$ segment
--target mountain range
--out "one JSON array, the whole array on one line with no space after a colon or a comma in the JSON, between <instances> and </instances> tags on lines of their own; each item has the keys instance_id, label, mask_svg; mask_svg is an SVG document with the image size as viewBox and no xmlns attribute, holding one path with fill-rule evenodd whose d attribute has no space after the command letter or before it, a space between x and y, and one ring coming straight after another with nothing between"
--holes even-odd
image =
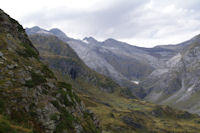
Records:
<instances>
[{"instance_id":1,"label":"mountain range","mask_svg":"<svg viewBox=\"0 0 200 133\"><path fill-rule=\"evenodd\" d=\"M86 37L82 40L73 39L65 35L65 33L58 29L52 29L48 31L38 27L34 27L26 30L28 35L37 33L38 34L50 34L56 36L63 41L69 44L69 45L78 55L84 62L87 66L96 71L111 78L116 82L122 87L126 87L132 94L142 99L158 104L170 105L171 106L189 111L193 113L200 113L198 101L198 80L198 66L199 62L198 57L198 44L200 43L200 39L199 35L196 36L189 40L179 44L173 45L161 45L151 48L146 48L134 46L129 44L112 39L108 39L102 42L98 41L92 37ZM193 56L190 55L193 51Z\"/></svg>"},{"instance_id":2,"label":"mountain range","mask_svg":"<svg viewBox=\"0 0 200 133\"><path fill-rule=\"evenodd\" d=\"M65 42L77 53L81 60L83 60L86 65L95 71L111 78L120 85L124 87L128 88L129 92L138 97L143 99L148 95L148 91L144 89L143 85L138 84L147 78L153 71L162 69L166 68L166 62L177 54L182 50L189 45L195 40L194 38L188 41L175 45L161 45L151 48L146 48L134 46L129 44L112 39L108 39L102 42L98 41L92 37L86 37L82 40L70 38L65 33L60 30L56 28L49 30L49 31L36 26L32 28L27 28L26 31L28 35L35 34L35 33L40 34L52 35L56 36L61 40Z\"/></svg>"},{"instance_id":3,"label":"mountain range","mask_svg":"<svg viewBox=\"0 0 200 133\"><path fill-rule=\"evenodd\" d=\"M153 129L142 122L148 123L152 123L147 121L145 117L148 117L154 120L156 116L160 120L159 123L162 123L163 119L163 112L166 117L174 120L171 115L175 115L176 110L171 110L168 106L163 108L163 107L151 105L150 103L137 99L134 95L135 95L139 98L143 98L152 102L157 103L149 98L155 89L149 89L149 85L153 85L148 78L151 78L151 74L157 71L165 69L168 61L176 57L178 53L188 49L190 43L195 42L195 38L177 45L162 45L151 48L145 48L133 46L113 39L107 39L106 41L100 42L91 37L80 40L71 38L65 35L65 33L58 29L45 30L39 27L35 27L31 28L27 28L26 31L30 39L34 45L39 51L43 60L48 62L49 66L53 69L59 79L61 79L71 83L78 88L77 92L88 108L92 110L101 120L101 125L104 131L113 132L133 132L133 129L130 129L129 124L130 118L134 121L139 118L143 120L138 126L136 122L132 127L137 132L147 132L151 131L158 132L168 132L166 131L161 131L160 126L158 130L153 130L157 128L152 125ZM102 81L97 75L101 75L95 72L103 73L102 77L108 76L118 83L119 83L118 89L113 89L112 91L101 86L97 83L95 83L93 79L97 79L98 83ZM121 72L129 71L131 67L137 74L133 74L127 75ZM78 76L74 79L70 72L71 68L75 70ZM141 114L133 117L129 116L134 114L136 110ZM110 86L110 83L114 85L114 83L111 79L109 84L105 82L106 86ZM96 74L90 77L91 80L87 80L91 72ZM132 114L126 114L124 110L130 110ZM79 71L83 68L86 75ZM146 129L141 131L140 126ZM73 58L73 61L69 60L66 58ZM116 83L113 87L114 88L118 87ZM147 69L146 75L142 75ZM175 131L169 128L168 131ZM132 92L132 96L130 97L130 91ZM145 108L150 108L150 112ZM69 54L73 52L78 54ZM169 119L168 123L172 124ZM126 126L121 123L126 123ZM159 90L162 90L161 86ZM171 114L168 112L174 112ZM185 128L183 131L187 131ZM181 131L180 129L176 131ZM131 98L133 99L126 99Z\"/></svg>"},{"instance_id":4,"label":"mountain range","mask_svg":"<svg viewBox=\"0 0 200 133\"><path fill-rule=\"evenodd\" d=\"M199 61L200 36L198 35L188 41L186 46L174 56L167 61L164 68L157 69L152 72L142 83L142 87L143 86L147 89L148 95L145 99L152 102L160 104L170 105L174 107L187 110L193 113L200 113L199 94L199 69L199 65L200 59Z\"/></svg>"},{"instance_id":5,"label":"mountain range","mask_svg":"<svg viewBox=\"0 0 200 133\"><path fill-rule=\"evenodd\" d=\"M199 36L178 45L164 45L151 48L145 48L133 46L113 39L108 39L102 42L90 37L79 40L68 37L61 30L57 29L45 30L38 27L34 27L26 30L15 20L1 10L0 11L0 133L153 133L167 133L171 132L178 133L182 132L191 133L197 133L200 129L200 116L188 112L199 113L198 95L199 81ZM142 100L143 99L156 103L166 105L158 105ZM182 111L173 108L184 109Z\"/></svg>"}]
</instances>

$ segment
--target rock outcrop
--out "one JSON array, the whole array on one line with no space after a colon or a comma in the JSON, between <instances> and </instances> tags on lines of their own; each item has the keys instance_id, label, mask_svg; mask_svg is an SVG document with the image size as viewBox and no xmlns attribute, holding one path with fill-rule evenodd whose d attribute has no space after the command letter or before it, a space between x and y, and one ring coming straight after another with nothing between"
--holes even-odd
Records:
<instances>
[{"instance_id":1,"label":"rock outcrop","mask_svg":"<svg viewBox=\"0 0 200 133\"><path fill-rule=\"evenodd\" d=\"M158 69L154 71L146 78L142 84L147 88L147 95L146 100L161 104L165 104L173 106L177 108L184 109L194 113L200 113L199 106L200 106L198 102L199 100L199 87L200 89L199 82L199 70L200 64L199 66L200 58L200 39L199 35L188 41L187 40L187 45L188 46L183 49L175 56L166 62L166 66L162 69Z\"/></svg>"},{"instance_id":2,"label":"rock outcrop","mask_svg":"<svg viewBox=\"0 0 200 133\"><path fill-rule=\"evenodd\" d=\"M0 104L0 114L8 117L8 119L12 120L28 128L33 132L42 133L65 133L63 132L72 133L78 133L82 132L89 133L96 133L101 131L96 120L94 116L87 111L82 102L79 98L75 93L71 85L64 82L59 82L55 77L52 71L45 65L40 61L39 53L32 44L25 32L22 26L15 20L11 18L0 9Z\"/></svg>"}]
</instances>

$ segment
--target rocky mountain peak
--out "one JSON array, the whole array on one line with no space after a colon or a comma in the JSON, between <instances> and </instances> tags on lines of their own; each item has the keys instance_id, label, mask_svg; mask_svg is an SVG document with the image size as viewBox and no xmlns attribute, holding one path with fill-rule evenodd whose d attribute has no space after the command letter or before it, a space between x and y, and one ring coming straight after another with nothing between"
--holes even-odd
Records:
<instances>
[{"instance_id":1,"label":"rocky mountain peak","mask_svg":"<svg viewBox=\"0 0 200 133\"><path fill-rule=\"evenodd\" d=\"M52 33L47 30L43 29L38 26L35 26L31 28L27 28L25 29L27 34L29 35L32 34L36 34L37 33L43 35L54 35Z\"/></svg>"},{"instance_id":2,"label":"rocky mountain peak","mask_svg":"<svg viewBox=\"0 0 200 133\"><path fill-rule=\"evenodd\" d=\"M32 30L30 31L36 32L42 30L39 26L35 26L31 28L25 28L28 30Z\"/></svg>"},{"instance_id":3,"label":"rocky mountain peak","mask_svg":"<svg viewBox=\"0 0 200 133\"><path fill-rule=\"evenodd\" d=\"M91 37L86 37L82 40L85 41L91 44L97 44L98 42L96 39L90 36Z\"/></svg>"},{"instance_id":4,"label":"rocky mountain peak","mask_svg":"<svg viewBox=\"0 0 200 133\"><path fill-rule=\"evenodd\" d=\"M57 28L52 28L54 29L50 29L49 32L54 34L55 35L63 38L67 38L67 36L64 32Z\"/></svg>"},{"instance_id":5,"label":"rocky mountain peak","mask_svg":"<svg viewBox=\"0 0 200 133\"><path fill-rule=\"evenodd\" d=\"M132 45L130 45L120 41L116 40L112 38L109 38L104 41L102 43L107 46L118 47L130 46ZM131 46L133 47L134 47L136 46Z\"/></svg>"},{"instance_id":6,"label":"rocky mountain peak","mask_svg":"<svg viewBox=\"0 0 200 133\"><path fill-rule=\"evenodd\" d=\"M118 42L118 41L112 38L109 38L104 41L106 43Z\"/></svg>"}]
</instances>

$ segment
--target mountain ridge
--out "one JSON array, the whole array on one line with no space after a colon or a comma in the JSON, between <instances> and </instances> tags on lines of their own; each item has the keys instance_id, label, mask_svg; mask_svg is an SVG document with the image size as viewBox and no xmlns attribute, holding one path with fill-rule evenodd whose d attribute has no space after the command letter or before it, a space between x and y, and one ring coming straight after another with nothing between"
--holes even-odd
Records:
<instances>
[{"instance_id":1,"label":"mountain ridge","mask_svg":"<svg viewBox=\"0 0 200 133\"><path fill-rule=\"evenodd\" d=\"M104 132L119 133L130 133L137 132L141 133L154 132L164 132L162 133L169 132L193 132L197 131L193 127L188 127L187 123L190 123L193 125L196 125L194 121L196 121L196 115L192 115L186 112L176 110L171 108L167 106L160 106L152 104L148 102L137 99L132 99L125 97L119 93L119 90L114 90L113 92L109 92L103 91L96 86L85 82L85 78L86 80L88 76L84 76L84 79L82 78L79 80L78 76L75 80L70 75L70 73L66 73L65 69L72 67L67 63L71 62L70 60L64 60L65 64L62 69L58 69L59 67L55 67L56 70L59 70L59 72L54 71L59 78L65 81L70 82L75 86L80 86L75 88L82 89L82 90L78 91L79 97L83 100L86 105L86 107L93 111L97 116L100 120L100 124L102 127ZM40 34L35 35L29 35L29 37L40 52L42 57L44 55L46 56L42 58L48 58L49 56L53 56L55 60L50 60L49 63L51 67L51 63L59 64L61 62L60 58L59 53L66 53L61 57L62 59L64 55L66 59L69 57L69 51L62 52L65 48L57 41L55 42L58 38L53 37L49 36L50 39L44 39L47 41L37 41L39 40L44 40L39 38L48 38L48 36L44 36ZM60 52L54 51L55 47L62 47ZM76 64L73 68L77 71ZM78 65L83 67L83 65L79 64ZM78 42L81 40L75 40ZM96 47L95 45L90 47ZM51 53L53 52L56 56ZM63 42L61 43L67 45ZM125 93L130 93L129 91ZM168 126L168 128L165 127Z\"/></svg>"},{"instance_id":2,"label":"mountain ridge","mask_svg":"<svg viewBox=\"0 0 200 133\"><path fill-rule=\"evenodd\" d=\"M187 46L187 48L181 50L177 55L172 58L167 62L166 63L166 67L163 69L159 69L160 73L158 72L154 72L143 82L144 86L151 86L151 89L149 90L149 87L147 87L151 94L145 98L149 100L156 103L165 104L178 107L179 108L187 110L193 113L199 113L198 104L198 80L199 82L198 75L199 71L198 70L199 64L198 66L199 58L199 46L200 40L199 35L195 37L194 37L190 43L191 44ZM154 84L151 83L154 82ZM154 70L157 71L159 70ZM189 104L184 104L187 103Z\"/></svg>"},{"instance_id":3,"label":"mountain ridge","mask_svg":"<svg viewBox=\"0 0 200 133\"><path fill-rule=\"evenodd\" d=\"M111 78L123 87L128 87L131 92L141 98L143 98L145 95L142 89L140 90L134 90L135 83L139 83L141 81L155 69L164 67L166 61L177 53L177 50L162 48L154 47L156 48L144 48L135 46L122 42L112 39L111 38L101 42L96 40L92 37L87 37L82 40L77 40L69 37L65 38L61 37L57 34L53 34L63 41L69 44L75 51L78 55L84 62L88 66L92 69ZM32 34L28 31L27 29L27 34Z\"/></svg>"}]
</instances>

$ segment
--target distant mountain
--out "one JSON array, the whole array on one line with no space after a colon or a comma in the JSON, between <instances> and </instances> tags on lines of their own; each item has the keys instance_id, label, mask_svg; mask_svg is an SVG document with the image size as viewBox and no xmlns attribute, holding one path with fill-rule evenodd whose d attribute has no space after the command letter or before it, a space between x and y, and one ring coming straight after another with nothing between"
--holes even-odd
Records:
<instances>
[{"instance_id":1,"label":"distant mountain","mask_svg":"<svg viewBox=\"0 0 200 133\"><path fill-rule=\"evenodd\" d=\"M44 34L50 35L54 35L54 34L48 31L37 26L32 27L31 29L27 28L25 29L27 33L32 34L36 33L46 35Z\"/></svg>"},{"instance_id":2,"label":"distant mountain","mask_svg":"<svg viewBox=\"0 0 200 133\"><path fill-rule=\"evenodd\" d=\"M86 37L82 40L79 40L67 37L60 29L54 29L46 32L50 33L48 34L53 34L63 41L69 44L69 45L78 55L84 62L87 66L94 70L111 78L123 87L127 87L131 93L143 99L149 93L144 91L143 87L139 83L143 81L147 77L155 70L166 69L166 63L169 59L173 57L179 52L188 46L191 42L195 40L195 38L185 42L175 45L163 45L157 46L153 48L146 48L129 45L129 44L112 39L108 39L102 42L98 41L92 37ZM32 34L35 32L30 32L35 30L34 26L32 31L32 28L26 30L28 34ZM42 31L47 31L42 29L41 30L34 33L44 34Z\"/></svg>"},{"instance_id":3,"label":"distant mountain","mask_svg":"<svg viewBox=\"0 0 200 133\"><path fill-rule=\"evenodd\" d=\"M89 67L98 72L112 78L113 79L123 87L126 87L132 93L129 93L127 94L136 95L140 97L145 97L142 95L144 95L142 87L141 87L134 83L130 81L124 76L121 74L110 64L108 62L103 55L103 54L104 53L100 54L99 49L97 45L100 45L100 42L91 37L87 38L84 38L84 40L78 40L70 38L66 36L66 38L59 36L61 34L58 32L51 32L54 30L50 30L48 34L45 35L50 35L53 33L58 33L60 34L55 34L58 38L70 45L70 47L72 47L78 55ZM34 35L32 28L28 29L27 27L26 31L29 36ZM47 31L40 28L42 30L40 31L36 31L35 34L37 34L44 35L42 31ZM93 42L92 45L89 43Z\"/></svg>"},{"instance_id":4,"label":"distant mountain","mask_svg":"<svg viewBox=\"0 0 200 133\"><path fill-rule=\"evenodd\" d=\"M200 85L199 87L200 82L199 75L200 71L199 70L200 66L199 61L200 63L200 35L199 35L197 36L196 36L190 40L184 43L182 43L186 46L175 56L170 59L166 62L166 67L162 69L157 69L150 74L144 81L142 84L147 90L148 93L145 99L154 102L154 103L165 104L173 106L177 108L183 109L187 110L191 112L200 114L200 103L199 105L200 95ZM178 48L181 45L177 45Z\"/></svg>"},{"instance_id":5,"label":"distant mountain","mask_svg":"<svg viewBox=\"0 0 200 133\"><path fill-rule=\"evenodd\" d=\"M34 27L26 30L27 34L32 34L36 33L43 34L47 32L49 34L53 34L63 41L69 44L75 51L78 55L84 62L88 66L92 69L111 78L121 85L121 86L129 88L132 92L139 97L143 98L145 95L141 86L140 89L136 89L136 84L134 83L139 83L142 79L151 73L155 68L162 67L165 61L171 57L175 55L176 51L163 48L154 48L150 49L133 46L113 39L108 39L102 42L98 41L92 37L87 37L82 40L78 40L67 37L61 30L57 29L53 29L49 31L40 28L40 30L33 30L36 28Z\"/></svg>"},{"instance_id":6,"label":"distant mountain","mask_svg":"<svg viewBox=\"0 0 200 133\"><path fill-rule=\"evenodd\" d=\"M48 31L54 35L59 36L59 38L65 42L71 40L69 39L72 39L67 36L66 35L66 34L59 29L58 28L54 28L50 30L51 31Z\"/></svg>"},{"instance_id":7,"label":"distant mountain","mask_svg":"<svg viewBox=\"0 0 200 133\"><path fill-rule=\"evenodd\" d=\"M56 76L59 80L67 81L77 88L75 91L77 92L79 97L83 100L87 108L93 111L97 116L100 120L100 124L103 128L103 132L120 133L130 133L134 132L139 133L151 133L153 132L158 133L175 132L173 133L184 132L196 132L200 130L199 126L199 122L200 118L196 115L190 114L184 111L179 111L171 108L167 106L160 106L156 105L137 99L131 99L126 97L121 91L126 88L121 88L108 78L89 69L81 60L69 46L68 44L62 41L58 37L50 35L37 33L28 36L39 51L43 61L47 61L51 68L55 72ZM92 41L99 44L99 42L92 38L86 39L85 37L83 45L87 44L88 41ZM75 42L80 43L80 40L74 41ZM92 118L96 122L96 118ZM96 133L95 131L88 133ZM88 128L93 130L93 127Z\"/></svg>"},{"instance_id":8,"label":"distant mountain","mask_svg":"<svg viewBox=\"0 0 200 133\"><path fill-rule=\"evenodd\" d=\"M59 72L69 76L73 81L79 82L80 79L83 83L83 81L88 84L94 85L101 90L111 93L115 92L118 87L119 89L119 85L118 85L114 82L108 78L104 76L99 74L87 67L84 63L73 50L68 44L60 40L55 36L49 35L50 36L42 35L37 33L37 34L28 35L30 39L34 45L39 51L42 58L42 59L46 61L52 69L59 71ZM86 91L88 90L84 90L82 91Z\"/></svg>"}]
</instances>

